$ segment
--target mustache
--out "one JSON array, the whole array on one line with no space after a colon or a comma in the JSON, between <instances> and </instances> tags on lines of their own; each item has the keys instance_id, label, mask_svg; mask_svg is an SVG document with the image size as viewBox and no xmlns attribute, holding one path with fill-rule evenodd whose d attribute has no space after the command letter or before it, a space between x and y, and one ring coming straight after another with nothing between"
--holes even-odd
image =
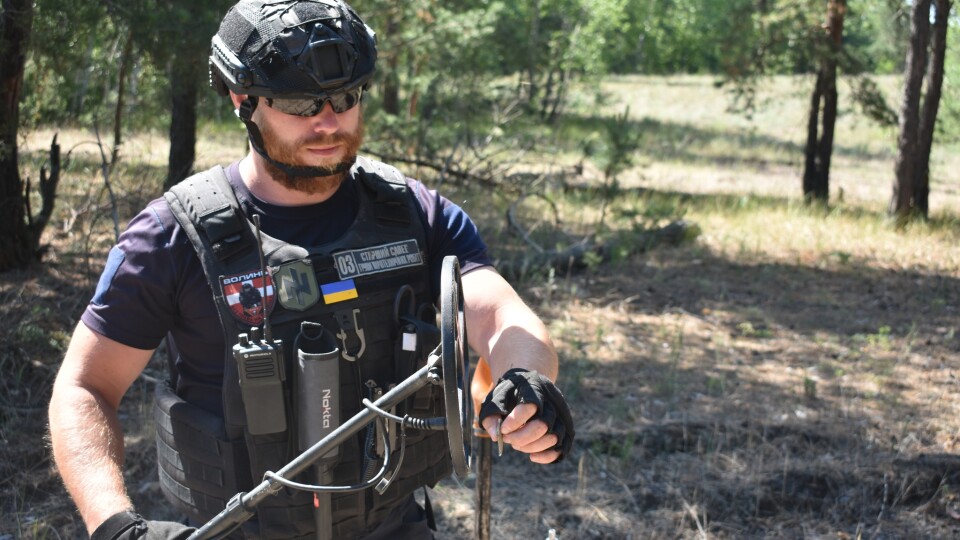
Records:
<instances>
[{"instance_id":1,"label":"mustache","mask_svg":"<svg viewBox=\"0 0 960 540\"><path fill-rule=\"evenodd\" d=\"M339 133L327 134L322 134L304 137L298 140L296 144L300 146L305 146L309 145L314 146L327 146L344 143L351 140L351 134L337 132Z\"/></svg>"}]
</instances>

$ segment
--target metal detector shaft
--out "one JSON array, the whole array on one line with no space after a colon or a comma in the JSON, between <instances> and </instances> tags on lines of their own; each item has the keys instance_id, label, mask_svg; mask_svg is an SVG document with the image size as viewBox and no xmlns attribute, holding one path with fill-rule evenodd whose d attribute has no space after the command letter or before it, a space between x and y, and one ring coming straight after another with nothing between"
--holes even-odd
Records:
<instances>
[{"instance_id":1,"label":"metal detector shaft","mask_svg":"<svg viewBox=\"0 0 960 540\"><path fill-rule=\"evenodd\" d=\"M237 493L227 504L226 508L191 535L187 540L208 540L229 532L252 517L256 508L265 498L278 492L283 487L275 480L267 478L248 493ZM378 413L368 408L364 408L327 436L302 453L275 474L281 478L290 479L304 471L334 448L346 441L375 419ZM427 359L427 364L373 403L382 410L388 410L414 394L421 388L432 382L429 372L437 366L441 358L437 355L432 355Z\"/></svg>"}]
</instances>

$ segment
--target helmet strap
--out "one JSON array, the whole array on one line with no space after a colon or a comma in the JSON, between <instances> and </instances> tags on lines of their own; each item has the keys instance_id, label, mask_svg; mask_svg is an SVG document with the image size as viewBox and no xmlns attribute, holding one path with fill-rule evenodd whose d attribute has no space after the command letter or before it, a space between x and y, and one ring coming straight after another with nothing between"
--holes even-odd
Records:
<instances>
[{"instance_id":1,"label":"helmet strap","mask_svg":"<svg viewBox=\"0 0 960 540\"><path fill-rule=\"evenodd\" d=\"M263 159L290 176L301 177L321 177L344 173L352 169L352 163L346 162L338 164L335 168L293 165L280 162L269 156L265 148L262 135L252 116L258 105L258 96L247 96L240 105L236 114L246 127L251 146Z\"/></svg>"}]
</instances>

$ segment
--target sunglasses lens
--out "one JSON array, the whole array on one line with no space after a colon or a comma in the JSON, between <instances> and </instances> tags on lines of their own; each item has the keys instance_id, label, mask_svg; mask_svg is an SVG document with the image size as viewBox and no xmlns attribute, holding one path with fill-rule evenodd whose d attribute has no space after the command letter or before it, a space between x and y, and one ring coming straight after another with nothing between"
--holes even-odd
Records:
<instances>
[{"instance_id":1,"label":"sunglasses lens","mask_svg":"<svg viewBox=\"0 0 960 540\"><path fill-rule=\"evenodd\" d=\"M355 106L359 103L362 93L362 89L359 88L354 90L333 95L330 96L329 99L331 106L336 113L342 113L347 111Z\"/></svg>"},{"instance_id":2,"label":"sunglasses lens","mask_svg":"<svg viewBox=\"0 0 960 540\"><path fill-rule=\"evenodd\" d=\"M307 99L280 99L268 98L267 102L270 107L285 114L300 116L313 116L320 112L323 104L323 100Z\"/></svg>"},{"instance_id":3,"label":"sunglasses lens","mask_svg":"<svg viewBox=\"0 0 960 540\"><path fill-rule=\"evenodd\" d=\"M362 95L362 87L349 91L332 94L323 98L290 99L274 98L267 98L267 104L272 108L286 114L307 117L314 116L320 113L325 103L329 101L334 112L341 113L348 111L359 103Z\"/></svg>"}]
</instances>

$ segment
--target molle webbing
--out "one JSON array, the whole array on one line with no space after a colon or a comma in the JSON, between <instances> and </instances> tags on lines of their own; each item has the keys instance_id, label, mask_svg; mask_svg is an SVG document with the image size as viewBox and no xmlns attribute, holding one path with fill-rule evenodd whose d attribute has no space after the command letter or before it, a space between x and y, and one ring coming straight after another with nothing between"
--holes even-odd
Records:
<instances>
[{"instance_id":1,"label":"molle webbing","mask_svg":"<svg viewBox=\"0 0 960 540\"><path fill-rule=\"evenodd\" d=\"M222 168L218 166L191 178L189 182L180 183L171 190L177 197L165 194L166 201L186 215L197 216L195 224L205 234L201 237L190 236L192 242L200 240L220 262L251 248L255 239L245 234L249 228L244 222L231 187Z\"/></svg>"},{"instance_id":2,"label":"molle webbing","mask_svg":"<svg viewBox=\"0 0 960 540\"><path fill-rule=\"evenodd\" d=\"M159 383L156 388L156 405L154 412L157 435L156 439L161 482L165 492L176 497L181 503L180 507L195 508L189 517L198 521L203 516L214 515L223 509L227 501L239 490L235 480L234 470L238 468L247 469L246 465L236 463L247 453L242 440L231 441L227 439L223 424L223 419L182 400L165 383Z\"/></svg>"}]
</instances>

